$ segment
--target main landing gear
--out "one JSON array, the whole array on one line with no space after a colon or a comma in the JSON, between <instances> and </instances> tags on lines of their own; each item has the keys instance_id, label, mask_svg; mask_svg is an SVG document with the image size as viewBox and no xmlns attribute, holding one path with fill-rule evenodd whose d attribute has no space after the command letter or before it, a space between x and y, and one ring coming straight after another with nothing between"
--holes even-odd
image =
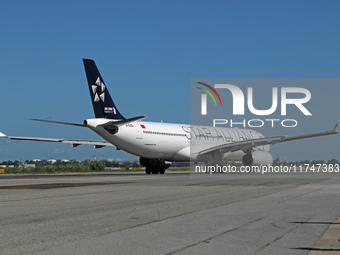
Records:
<instances>
[{"instance_id":1,"label":"main landing gear","mask_svg":"<svg viewBox=\"0 0 340 255\"><path fill-rule=\"evenodd\" d=\"M165 160L163 159L154 159L140 158L140 164L145 167L145 170L146 174L164 174L166 169L170 167L170 164L165 163Z\"/></svg>"}]
</instances>

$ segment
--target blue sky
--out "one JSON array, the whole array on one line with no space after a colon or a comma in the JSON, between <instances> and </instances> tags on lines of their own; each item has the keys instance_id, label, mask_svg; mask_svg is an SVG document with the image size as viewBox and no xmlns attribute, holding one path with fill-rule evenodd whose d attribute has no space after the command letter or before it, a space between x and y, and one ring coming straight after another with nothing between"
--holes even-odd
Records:
<instances>
[{"instance_id":1,"label":"blue sky","mask_svg":"<svg viewBox=\"0 0 340 255\"><path fill-rule=\"evenodd\" d=\"M2 35L0 57L0 66L2 81L0 107L1 117L0 132L10 135L94 139L99 138L89 130L79 128L28 121L27 118L39 118L82 123L84 119L94 117L81 58L91 58L95 60L116 104L125 117L145 115L149 121L188 123L190 118L189 91L190 77L228 77L251 78L261 77L316 78L339 77L339 54L340 36L338 32L340 2L336 1L64 1L34 1L8 1L2 4L1 26ZM87 146L72 148L68 145L4 140L0 140L0 160L47 158L83 159L97 157L132 159L136 158L126 153L107 148L95 150ZM285 144L272 150L274 155L293 160L300 159L329 158L316 149L304 152L302 140L298 158ZM330 140L319 139L317 144L323 146L333 143L337 151L332 151L332 157L339 151L335 144L339 141L337 137ZM315 121L310 131L324 130L327 123ZM335 86L330 95L339 94L339 88ZM340 116L329 116L329 121L338 120Z\"/></svg>"}]
</instances>

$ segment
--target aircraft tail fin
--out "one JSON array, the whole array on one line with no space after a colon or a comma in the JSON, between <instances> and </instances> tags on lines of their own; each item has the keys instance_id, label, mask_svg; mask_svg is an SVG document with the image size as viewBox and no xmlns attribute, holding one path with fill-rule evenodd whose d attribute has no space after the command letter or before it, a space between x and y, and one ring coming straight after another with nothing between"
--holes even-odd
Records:
<instances>
[{"instance_id":1,"label":"aircraft tail fin","mask_svg":"<svg viewBox=\"0 0 340 255\"><path fill-rule=\"evenodd\" d=\"M96 118L105 118L109 119L120 120L125 119L121 113L118 110L114 103L104 82L94 61L89 59L83 59L86 74L90 93L94 111Z\"/></svg>"}]
</instances>

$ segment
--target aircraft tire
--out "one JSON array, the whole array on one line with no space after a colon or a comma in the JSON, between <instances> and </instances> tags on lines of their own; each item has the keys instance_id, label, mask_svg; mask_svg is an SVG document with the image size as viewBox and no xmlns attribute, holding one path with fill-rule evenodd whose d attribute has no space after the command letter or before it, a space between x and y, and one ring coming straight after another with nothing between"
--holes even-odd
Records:
<instances>
[{"instance_id":1,"label":"aircraft tire","mask_svg":"<svg viewBox=\"0 0 340 255\"><path fill-rule=\"evenodd\" d=\"M146 174L151 174L151 171L149 167L146 167L145 170Z\"/></svg>"},{"instance_id":2,"label":"aircraft tire","mask_svg":"<svg viewBox=\"0 0 340 255\"><path fill-rule=\"evenodd\" d=\"M165 172L165 168L164 167L160 167L159 169L159 173L162 174L166 173Z\"/></svg>"}]
</instances>

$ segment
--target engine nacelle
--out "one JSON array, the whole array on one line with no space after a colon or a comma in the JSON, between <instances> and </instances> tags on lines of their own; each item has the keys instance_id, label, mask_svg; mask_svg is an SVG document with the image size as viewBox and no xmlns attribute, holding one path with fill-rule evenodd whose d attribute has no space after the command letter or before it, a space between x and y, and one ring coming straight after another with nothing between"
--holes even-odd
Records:
<instances>
[{"instance_id":1,"label":"engine nacelle","mask_svg":"<svg viewBox=\"0 0 340 255\"><path fill-rule=\"evenodd\" d=\"M243 156L242 159L242 163L248 166L253 165L266 165L271 164L273 163L273 159L271 154L269 152L257 150L252 153L248 153Z\"/></svg>"}]
</instances>

